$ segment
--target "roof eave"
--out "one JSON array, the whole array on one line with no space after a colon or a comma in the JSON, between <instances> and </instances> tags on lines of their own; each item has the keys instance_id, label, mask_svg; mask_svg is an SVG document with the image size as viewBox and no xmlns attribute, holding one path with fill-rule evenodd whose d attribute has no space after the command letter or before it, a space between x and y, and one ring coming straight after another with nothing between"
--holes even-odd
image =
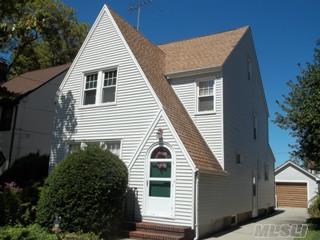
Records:
<instances>
[{"instance_id":1,"label":"roof eave","mask_svg":"<svg viewBox=\"0 0 320 240\"><path fill-rule=\"evenodd\" d=\"M276 175L280 172L284 170L286 166L291 165L291 166L296 168L307 175L308 175L312 178L318 182L319 180L320 182L320 178L309 172L305 169L299 166L293 162L289 160L289 161L286 162L277 168L275 170L275 175Z\"/></svg>"},{"instance_id":2,"label":"roof eave","mask_svg":"<svg viewBox=\"0 0 320 240\"><path fill-rule=\"evenodd\" d=\"M167 73L165 75L167 79L179 78L192 76L204 74L213 73L218 73L222 71L222 65L218 66L214 66L201 68L196 69L192 69L188 70L180 71L175 72Z\"/></svg>"}]
</instances>

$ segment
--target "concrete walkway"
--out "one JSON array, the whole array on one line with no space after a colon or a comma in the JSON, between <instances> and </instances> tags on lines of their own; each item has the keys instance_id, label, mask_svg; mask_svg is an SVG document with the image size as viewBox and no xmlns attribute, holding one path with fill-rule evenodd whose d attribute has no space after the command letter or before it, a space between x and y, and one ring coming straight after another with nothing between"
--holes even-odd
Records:
<instances>
[{"instance_id":1,"label":"concrete walkway","mask_svg":"<svg viewBox=\"0 0 320 240\"><path fill-rule=\"evenodd\" d=\"M291 240L295 237L289 237L289 231L295 232L296 229L299 235L301 228L301 224L306 223L307 216L307 209L297 208L286 208L284 209L277 209L276 213L269 217L263 219L259 219L249 222L249 223L227 231L216 234L211 237L207 238L207 240L212 240L216 239L221 240L254 240L258 239L287 240ZM288 234L285 238L280 236L285 236L279 234ZM299 225L298 229L294 228ZM290 224L288 225L281 225L283 224ZM304 226L304 230L307 228Z\"/></svg>"}]
</instances>

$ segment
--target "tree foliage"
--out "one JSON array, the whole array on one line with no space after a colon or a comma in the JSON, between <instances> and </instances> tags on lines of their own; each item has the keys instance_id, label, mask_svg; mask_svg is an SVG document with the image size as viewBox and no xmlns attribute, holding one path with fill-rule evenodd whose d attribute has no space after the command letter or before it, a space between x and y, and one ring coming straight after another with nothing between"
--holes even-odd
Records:
<instances>
[{"instance_id":1,"label":"tree foliage","mask_svg":"<svg viewBox=\"0 0 320 240\"><path fill-rule=\"evenodd\" d=\"M27 71L63 64L72 61L80 47L87 33L88 28L87 24L79 23L76 17L73 9L65 5L59 0L6 0L0 2L0 53L11 55L11 62L9 66L9 73L11 77Z\"/></svg>"},{"instance_id":2,"label":"tree foliage","mask_svg":"<svg viewBox=\"0 0 320 240\"><path fill-rule=\"evenodd\" d=\"M289 80L288 84L290 90L287 96L283 96L283 101L278 103L283 112L281 113L277 112L276 115L275 121L281 128L289 130L291 134L296 140L296 144L292 146L293 148L292 155L303 162L307 166L316 169L320 169L320 41L315 49L313 62L307 63L304 68L301 68L301 71L294 82Z\"/></svg>"},{"instance_id":3,"label":"tree foliage","mask_svg":"<svg viewBox=\"0 0 320 240\"><path fill-rule=\"evenodd\" d=\"M16 98L17 94L14 93L9 91L6 87L0 86L0 103L3 102L13 100Z\"/></svg>"}]
</instances>

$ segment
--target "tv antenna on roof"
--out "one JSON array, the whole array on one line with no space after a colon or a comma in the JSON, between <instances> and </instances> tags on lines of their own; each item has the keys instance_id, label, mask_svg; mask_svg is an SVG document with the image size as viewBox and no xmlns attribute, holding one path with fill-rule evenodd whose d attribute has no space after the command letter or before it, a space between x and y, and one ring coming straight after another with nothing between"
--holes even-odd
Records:
<instances>
[{"instance_id":1,"label":"tv antenna on roof","mask_svg":"<svg viewBox=\"0 0 320 240\"><path fill-rule=\"evenodd\" d=\"M128 10L131 11L137 11L137 23L136 28L139 32L140 22L140 18L141 8L144 6L151 4L152 0L137 0L135 4L129 6Z\"/></svg>"}]
</instances>

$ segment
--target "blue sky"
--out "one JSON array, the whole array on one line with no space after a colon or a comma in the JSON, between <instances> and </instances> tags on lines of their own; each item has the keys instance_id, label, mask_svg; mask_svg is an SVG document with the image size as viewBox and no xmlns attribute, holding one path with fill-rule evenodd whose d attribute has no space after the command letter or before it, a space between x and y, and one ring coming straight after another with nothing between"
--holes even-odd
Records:
<instances>
[{"instance_id":1,"label":"blue sky","mask_svg":"<svg viewBox=\"0 0 320 240\"><path fill-rule=\"evenodd\" d=\"M277 161L276 166L289 159L289 147L294 141L286 131L280 129L270 121L274 118L274 113L279 110L275 101L288 92L286 84L287 80L294 80L299 71L297 64L312 60L313 51L317 39L320 39L320 16L319 12L320 6L320 0L201 0L153 0L151 4L142 8L140 29L146 37L156 44L223 31L247 25L251 26L268 104L270 113L269 135L270 143ZM136 12L128 12L128 7L136 2L136 0L111 0L107 1L99 0L84 1L74 0L62 0L68 5L74 8L80 21L92 24L104 3L108 4L119 14L132 24L136 25Z\"/></svg>"}]
</instances>

